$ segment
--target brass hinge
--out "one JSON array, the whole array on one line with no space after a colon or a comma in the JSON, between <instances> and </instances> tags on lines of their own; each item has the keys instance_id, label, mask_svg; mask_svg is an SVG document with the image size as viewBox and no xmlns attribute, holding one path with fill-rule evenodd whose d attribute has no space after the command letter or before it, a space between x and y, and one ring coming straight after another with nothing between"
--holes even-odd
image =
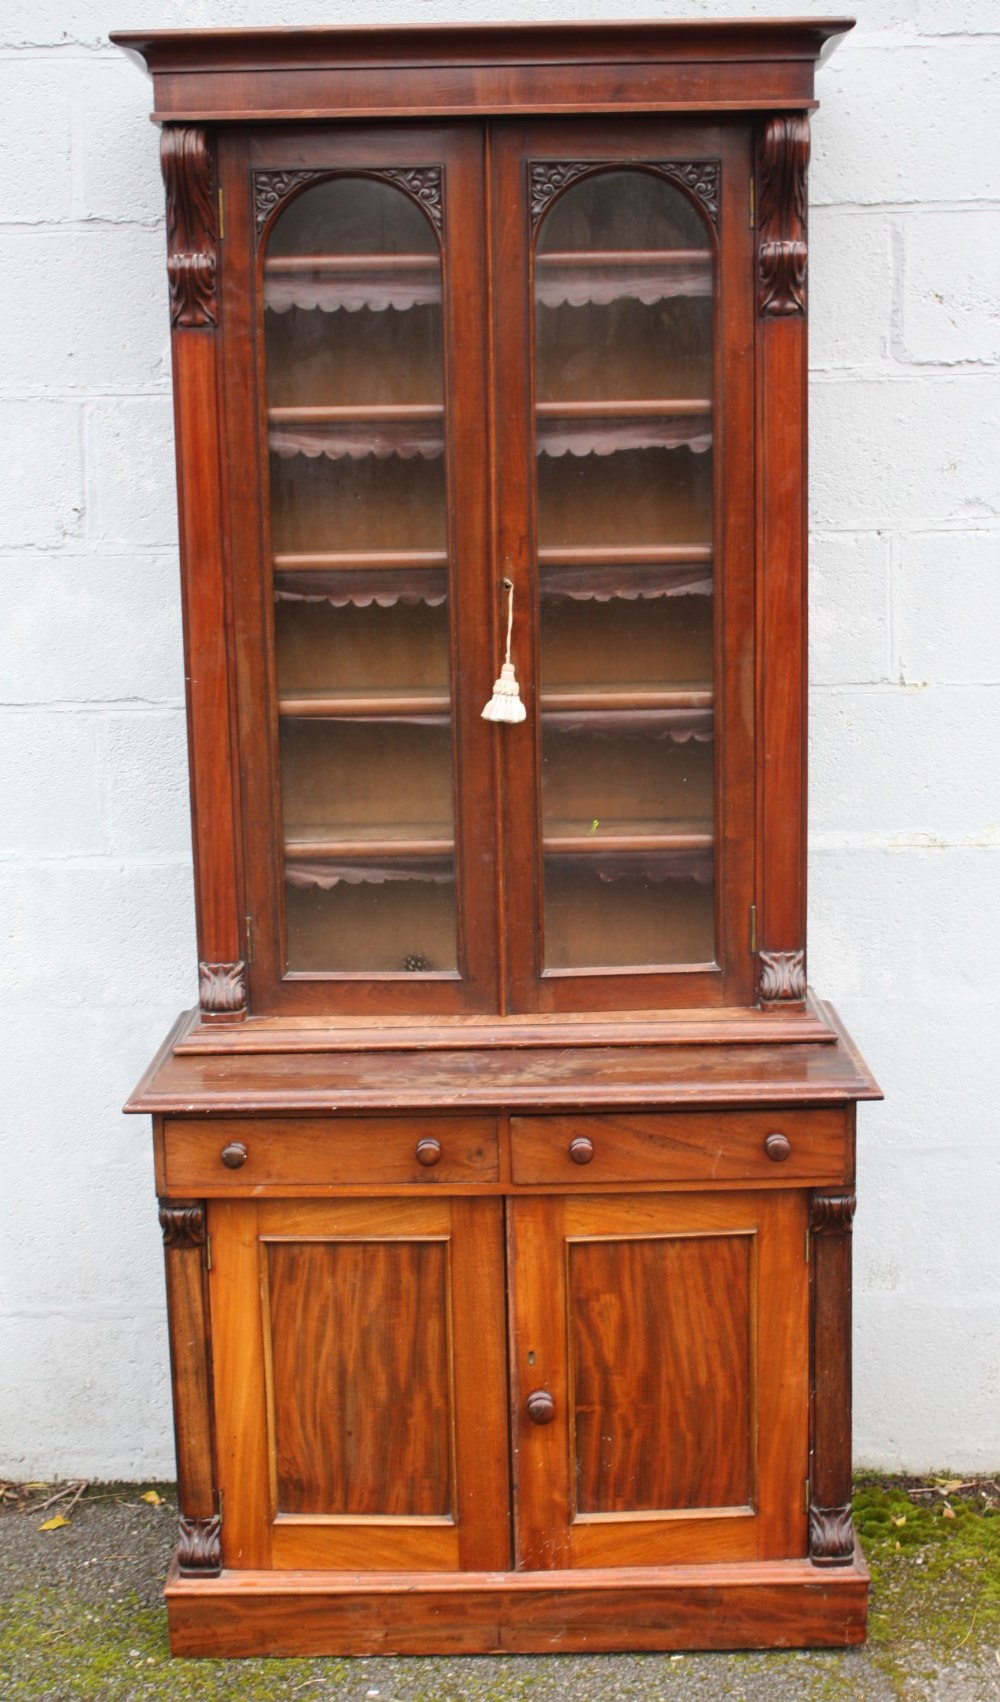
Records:
<instances>
[{"instance_id":1,"label":"brass hinge","mask_svg":"<svg viewBox=\"0 0 1000 1702\"><path fill-rule=\"evenodd\" d=\"M811 1247L811 1233L808 1224L805 1231L804 1246L804 1251L805 1263L808 1265L810 1261Z\"/></svg>"},{"instance_id":2,"label":"brass hinge","mask_svg":"<svg viewBox=\"0 0 1000 1702\"><path fill-rule=\"evenodd\" d=\"M206 1271L211 1271L212 1267L212 1258L211 1235L206 1235L204 1246L204 1264Z\"/></svg>"},{"instance_id":3,"label":"brass hinge","mask_svg":"<svg viewBox=\"0 0 1000 1702\"><path fill-rule=\"evenodd\" d=\"M755 177L751 175L749 187L749 228L755 229Z\"/></svg>"},{"instance_id":4,"label":"brass hinge","mask_svg":"<svg viewBox=\"0 0 1000 1702\"><path fill-rule=\"evenodd\" d=\"M224 1519L224 1491L220 1488L218 1491L218 1516L221 1528Z\"/></svg>"},{"instance_id":5,"label":"brass hinge","mask_svg":"<svg viewBox=\"0 0 1000 1702\"><path fill-rule=\"evenodd\" d=\"M218 190L218 238L220 241L224 239L224 198L221 186Z\"/></svg>"},{"instance_id":6,"label":"brass hinge","mask_svg":"<svg viewBox=\"0 0 1000 1702\"><path fill-rule=\"evenodd\" d=\"M810 1478L807 1476L804 1480L804 1502L803 1511L808 1515L810 1510L811 1488Z\"/></svg>"},{"instance_id":7,"label":"brass hinge","mask_svg":"<svg viewBox=\"0 0 1000 1702\"><path fill-rule=\"evenodd\" d=\"M757 908L755 904L751 904L749 921L750 925L750 951L751 955L756 955L758 948L757 921Z\"/></svg>"},{"instance_id":8,"label":"brass hinge","mask_svg":"<svg viewBox=\"0 0 1000 1702\"><path fill-rule=\"evenodd\" d=\"M253 942L253 917L250 915L245 915L245 960L248 965L253 963L254 959Z\"/></svg>"}]
</instances>

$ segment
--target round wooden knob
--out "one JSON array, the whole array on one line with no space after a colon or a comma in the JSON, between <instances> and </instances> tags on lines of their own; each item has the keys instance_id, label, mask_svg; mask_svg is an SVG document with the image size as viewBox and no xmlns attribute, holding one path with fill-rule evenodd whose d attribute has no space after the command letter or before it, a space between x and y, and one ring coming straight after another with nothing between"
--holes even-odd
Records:
<instances>
[{"instance_id":1,"label":"round wooden knob","mask_svg":"<svg viewBox=\"0 0 1000 1702\"><path fill-rule=\"evenodd\" d=\"M237 1140L228 1144L222 1149L221 1158L224 1165L231 1169L238 1169L246 1162L248 1155L248 1150L245 1144Z\"/></svg>"},{"instance_id":2,"label":"round wooden knob","mask_svg":"<svg viewBox=\"0 0 1000 1702\"><path fill-rule=\"evenodd\" d=\"M536 1390L529 1395L526 1404L526 1409L528 1416L535 1424L542 1425L550 1423L555 1415L555 1402L550 1392L546 1390Z\"/></svg>"},{"instance_id":3,"label":"round wooden knob","mask_svg":"<svg viewBox=\"0 0 1000 1702\"><path fill-rule=\"evenodd\" d=\"M791 1151L791 1143L783 1133L775 1132L767 1136L764 1143L764 1149L768 1157L775 1162L783 1162L789 1158Z\"/></svg>"},{"instance_id":4,"label":"round wooden knob","mask_svg":"<svg viewBox=\"0 0 1000 1702\"><path fill-rule=\"evenodd\" d=\"M441 1155L441 1145L439 1141L431 1136L420 1140L416 1146L416 1159L423 1167L432 1167L439 1162Z\"/></svg>"},{"instance_id":5,"label":"round wooden knob","mask_svg":"<svg viewBox=\"0 0 1000 1702\"><path fill-rule=\"evenodd\" d=\"M569 1156L576 1165L587 1165L594 1157L594 1146L592 1140L585 1136L577 1136L571 1142L569 1148Z\"/></svg>"}]
</instances>

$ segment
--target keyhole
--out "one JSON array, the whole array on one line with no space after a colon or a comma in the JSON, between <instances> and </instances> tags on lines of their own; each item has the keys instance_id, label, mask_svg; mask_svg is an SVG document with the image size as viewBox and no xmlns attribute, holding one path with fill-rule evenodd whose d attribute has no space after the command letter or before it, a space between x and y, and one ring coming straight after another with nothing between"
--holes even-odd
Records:
<instances>
[{"instance_id":1,"label":"keyhole","mask_svg":"<svg viewBox=\"0 0 1000 1702\"><path fill-rule=\"evenodd\" d=\"M528 1356L528 1361L529 1365L533 1365L535 1362L535 1355L534 1351L529 1351Z\"/></svg>"}]
</instances>

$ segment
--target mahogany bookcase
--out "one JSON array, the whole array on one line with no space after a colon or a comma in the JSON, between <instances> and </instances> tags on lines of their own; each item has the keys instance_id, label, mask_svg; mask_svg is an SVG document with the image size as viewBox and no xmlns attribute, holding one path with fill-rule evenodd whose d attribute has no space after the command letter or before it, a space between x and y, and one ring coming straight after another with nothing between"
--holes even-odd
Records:
<instances>
[{"instance_id":1,"label":"mahogany bookcase","mask_svg":"<svg viewBox=\"0 0 1000 1702\"><path fill-rule=\"evenodd\" d=\"M849 20L118 34L152 72L166 191L200 987L128 1105L153 1117L169 1308L181 1526L167 1590L173 1650L190 1654L656 1649L852 1643L864 1637L868 1580L850 1512L851 1239L856 1105L879 1090L832 1011L807 990L805 921L807 164L815 66Z\"/></svg>"}]
</instances>

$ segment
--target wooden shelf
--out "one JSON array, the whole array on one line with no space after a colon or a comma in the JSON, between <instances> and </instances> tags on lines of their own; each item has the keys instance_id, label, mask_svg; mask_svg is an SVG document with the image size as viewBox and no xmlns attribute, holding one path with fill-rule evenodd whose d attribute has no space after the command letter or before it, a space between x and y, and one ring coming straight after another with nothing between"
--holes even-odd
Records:
<instances>
[{"instance_id":1,"label":"wooden shelf","mask_svg":"<svg viewBox=\"0 0 1000 1702\"><path fill-rule=\"evenodd\" d=\"M554 457L614 454L634 449L687 447L694 453L704 453L712 446L712 401L706 398L551 401L537 403L537 453Z\"/></svg>"},{"instance_id":2,"label":"wooden shelf","mask_svg":"<svg viewBox=\"0 0 1000 1702\"><path fill-rule=\"evenodd\" d=\"M647 599L688 595L710 595L713 587L713 549L708 545L606 548L585 546L577 548L544 549L539 552L540 594L547 600L601 601ZM422 602L437 607L447 599L447 551L404 551L277 553L272 557L277 600L327 600L336 606Z\"/></svg>"},{"instance_id":3,"label":"wooden shelf","mask_svg":"<svg viewBox=\"0 0 1000 1702\"><path fill-rule=\"evenodd\" d=\"M355 827L336 838L300 837L290 832L284 842L284 874L287 884L301 888L312 887L328 890L338 885L383 884L387 882L414 881L445 884L454 880L454 838L429 826L412 828L408 836L392 836L384 825L370 829Z\"/></svg>"},{"instance_id":4,"label":"wooden shelf","mask_svg":"<svg viewBox=\"0 0 1000 1702\"><path fill-rule=\"evenodd\" d=\"M345 572L369 570L405 572L415 568L447 568L449 558L446 550L377 550L357 552L277 553L271 558L275 572Z\"/></svg>"},{"instance_id":5,"label":"wooden shelf","mask_svg":"<svg viewBox=\"0 0 1000 1702\"><path fill-rule=\"evenodd\" d=\"M434 550L386 551L358 552L278 553L272 557L276 601L326 601L337 608L349 605L365 607L373 603L383 607L419 603L440 607L447 599L448 552Z\"/></svg>"},{"instance_id":6,"label":"wooden shelf","mask_svg":"<svg viewBox=\"0 0 1000 1702\"><path fill-rule=\"evenodd\" d=\"M540 403L537 407L537 453L555 457L612 454L635 449L687 447L694 453L705 453L712 445L712 404L709 398L592 400ZM268 411L269 449L284 460L295 456L361 459L367 455L436 458L444 448L444 407L438 403L272 407Z\"/></svg>"},{"instance_id":7,"label":"wooden shelf","mask_svg":"<svg viewBox=\"0 0 1000 1702\"><path fill-rule=\"evenodd\" d=\"M296 456L361 459L366 456L434 459L442 454L444 442L444 409L441 403L276 407L268 409L269 447L273 453L284 459Z\"/></svg>"},{"instance_id":8,"label":"wooden shelf","mask_svg":"<svg viewBox=\"0 0 1000 1702\"><path fill-rule=\"evenodd\" d=\"M280 314L294 307L309 311L403 310L442 301L441 265L437 255L395 254L317 255L269 256L264 265L264 301L267 309ZM537 257L535 269L535 301L544 306L603 304L631 296L647 305L672 297L711 297L714 288L712 254L707 250L594 251L550 252Z\"/></svg>"},{"instance_id":9,"label":"wooden shelf","mask_svg":"<svg viewBox=\"0 0 1000 1702\"><path fill-rule=\"evenodd\" d=\"M540 696L542 712L570 711L687 710L712 709L713 693L709 686L667 688L655 686L596 686L591 688L565 687L543 690Z\"/></svg>"},{"instance_id":10,"label":"wooden shelf","mask_svg":"<svg viewBox=\"0 0 1000 1702\"><path fill-rule=\"evenodd\" d=\"M691 738L707 742L713 735L713 692L708 688L677 689L632 687L612 688L592 687L542 691L539 702L543 725L548 731L588 733L607 736L638 732L685 742ZM447 691L405 689L363 692L346 689L279 693L278 710L283 719L336 719L375 720L422 725L447 725L451 716L451 702Z\"/></svg>"},{"instance_id":11,"label":"wooden shelf","mask_svg":"<svg viewBox=\"0 0 1000 1702\"><path fill-rule=\"evenodd\" d=\"M634 687L545 692L541 693L541 719L543 732L573 735L589 735L604 739L622 737L635 734L684 744L693 739L700 744L710 742L714 735L713 693L708 689L680 689L674 690Z\"/></svg>"},{"instance_id":12,"label":"wooden shelf","mask_svg":"<svg viewBox=\"0 0 1000 1702\"><path fill-rule=\"evenodd\" d=\"M390 308L398 310L441 303L441 265L438 255L393 254L270 256L264 264L264 300L266 309L280 314L292 309L356 312L364 307L377 312Z\"/></svg>"},{"instance_id":13,"label":"wooden shelf","mask_svg":"<svg viewBox=\"0 0 1000 1702\"><path fill-rule=\"evenodd\" d=\"M585 822L558 821L546 824L543 830L543 848L546 854L599 855L604 852L635 852L681 850L710 851L716 843L711 823L703 820L679 820L668 822L641 820L620 820L601 824L594 830Z\"/></svg>"},{"instance_id":14,"label":"wooden shelf","mask_svg":"<svg viewBox=\"0 0 1000 1702\"><path fill-rule=\"evenodd\" d=\"M714 287L712 254L707 250L590 251L550 252L536 256L534 290L536 303L549 307L563 306L607 305L621 298L634 298L647 305L672 297L712 297Z\"/></svg>"},{"instance_id":15,"label":"wooden shelf","mask_svg":"<svg viewBox=\"0 0 1000 1702\"><path fill-rule=\"evenodd\" d=\"M314 691L279 694L279 714L286 718L344 718L402 720L424 723L448 722L451 712L451 700L447 691L411 691L401 690L363 693L349 690L333 691Z\"/></svg>"},{"instance_id":16,"label":"wooden shelf","mask_svg":"<svg viewBox=\"0 0 1000 1702\"><path fill-rule=\"evenodd\" d=\"M319 837L294 828L286 828L284 847L286 857L317 859L401 856L412 857L450 855L454 852L454 838L448 830L435 824L410 824L406 832L393 833L386 824L376 824L370 827L359 824L350 824L337 836Z\"/></svg>"},{"instance_id":17,"label":"wooden shelf","mask_svg":"<svg viewBox=\"0 0 1000 1702\"><path fill-rule=\"evenodd\" d=\"M542 549L539 553L539 593L544 600L600 601L650 599L688 595L710 595L713 588L713 552L710 545L699 545L604 548L585 546L577 548Z\"/></svg>"}]
</instances>

